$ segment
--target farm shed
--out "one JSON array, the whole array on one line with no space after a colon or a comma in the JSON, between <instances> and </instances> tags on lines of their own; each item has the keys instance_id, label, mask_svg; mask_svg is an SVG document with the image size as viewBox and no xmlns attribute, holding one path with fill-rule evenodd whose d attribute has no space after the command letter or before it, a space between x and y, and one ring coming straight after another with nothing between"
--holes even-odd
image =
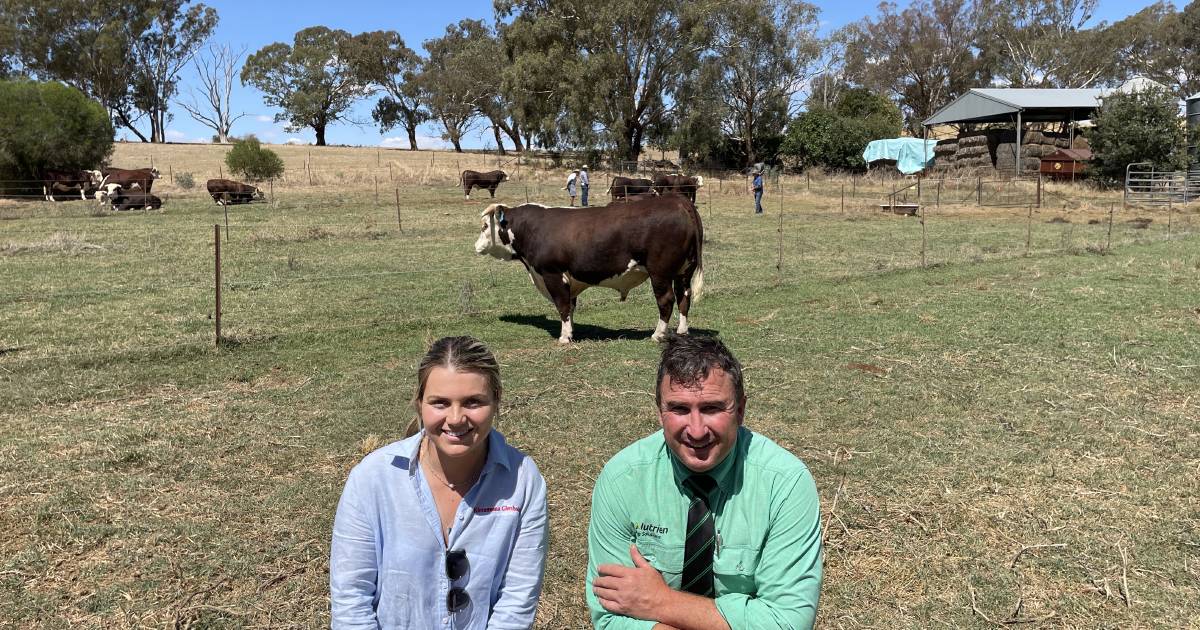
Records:
<instances>
[{"instance_id":1,"label":"farm shed","mask_svg":"<svg viewBox=\"0 0 1200 630\"><path fill-rule=\"evenodd\" d=\"M939 110L922 123L927 137L930 128L936 125L963 123L1014 123L1015 131L1011 145L991 151L990 155L995 157L997 168L1007 167L1009 160L1000 158L1011 152L1011 164L1015 174L1020 175L1024 167L1033 166L1024 164L1025 155L1022 149L1024 125L1028 123L1063 122L1072 123L1090 118L1099 106L1103 91L1099 89L1025 89L1021 88L1003 89L977 88L970 90ZM1067 148L1072 145L1073 137L1066 141Z\"/></svg>"}]
</instances>

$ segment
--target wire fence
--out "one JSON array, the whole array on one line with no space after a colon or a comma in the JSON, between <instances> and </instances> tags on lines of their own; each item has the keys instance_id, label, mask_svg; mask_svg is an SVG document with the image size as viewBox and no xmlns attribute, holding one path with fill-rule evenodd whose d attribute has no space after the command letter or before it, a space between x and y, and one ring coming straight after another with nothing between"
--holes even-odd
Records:
<instances>
[{"instance_id":1,"label":"wire fence","mask_svg":"<svg viewBox=\"0 0 1200 630\"><path fill-rule=\"evenodd\" d=\"M108 251L169 253L162 263L150 260L153 272L132 282L121 282L120 272L94 273L80 255L81 265L0 290L0 308L12 307L40 320L22 333L34 342L0 335L0 370L7 373L56 362L103 362L134 355L199 351L215 344L210 322L220 311L226 340L237 343L266 337L323 334L391 326L434 325L518 313L557 318L515 266L472 257L472 264L429 266L431 248L460 247L477 224L477 213L410 213L406 223L390 211L368 208L334 221L287 221L287 202L278 198L259 209L272 214L256 224L245 217L219 226L224 272L219 284L213 278L214 233L211 213L167 232L152 225L94 226L72 233L70 220L58 219L45 226L0 227L0 252L6 266L37 268L47 263L36 256L22 258L20 248L38 246L36 235L66 235L60 244L42 243L49 253L87 240L90 233L102 234ZM741 215L713 202L714 190L703 191L697 200L708 240L729 245L706 249L705 278L712 293L750 291L822 278L834 280L936 266L1090 251L1103 254L1123 246L1195 236L1200 219L1193 207L1124 211L1115 202L1079 215L1048 204L1039 209L1029 200L1029 182L1007 182L1027 203L1002 216L977 216L961 203L973 191L978 202L982 179L924 180L905 198L899 180L778 179L764 219L750 218L751 201ZM173 327L143 326L122 337L119 329L99 331L86 349L73 329L98 312L105 321L158 308ZM646 290L630 294L630 305L650 323L655 302ZM897 216L890 211L898 199L918 207L913 216ZM1057 194L1032 183L1047 202ZM219 308L214 300L218 286L225 292ZM750 249L754 255L733 254L729 248ZM23 244L13 238L24 234L36 239ZM744 188L727 193L744 197Z\"/></svg>"}]
</instances>

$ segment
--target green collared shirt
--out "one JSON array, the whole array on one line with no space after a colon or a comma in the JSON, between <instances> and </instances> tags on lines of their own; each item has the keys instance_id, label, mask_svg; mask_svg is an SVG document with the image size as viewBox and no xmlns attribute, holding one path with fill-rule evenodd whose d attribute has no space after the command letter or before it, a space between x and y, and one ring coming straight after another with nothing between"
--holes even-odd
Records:
<instances>
[{"instance_id":1,"label":"green collared shirt","mask_svg":"<svg viewBox=\"0 0 1200 630\"><path fill-rule=\"evenodd\" d=\"M814 625L822 576L821 535L818 493L811 473L796 456L764 437L741 426L734 451L710 473L719 486L710 499L718 536L714 559L716 606L732 630L771 628L810 628ZM599 564L633 565L628 548L632 542L672 588L679 590L684 559L684 539L690 499L682 481L691 473L670 453L661 430L623 449L606 464L595 484L588 535L589 556L586 595L594 627L607 629L650 628L655 622L628 618L605 611L591 590Z\"/></svg>"}]
</instances>

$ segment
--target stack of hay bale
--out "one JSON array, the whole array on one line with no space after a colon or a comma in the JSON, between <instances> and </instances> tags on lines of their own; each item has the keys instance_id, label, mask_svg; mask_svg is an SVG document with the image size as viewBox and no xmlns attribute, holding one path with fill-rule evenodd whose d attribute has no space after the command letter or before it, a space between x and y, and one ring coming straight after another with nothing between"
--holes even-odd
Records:
<instances>
[{"instance_id":1,"label":"stack of hay bale","mask_svg":"<svg viewBox=\"0 0 1200 630\"><path fill-rule=\"evenodd\" d=\"M957 138L939 140L934 149L935 167L951 167L956 165L956 154L959 147Z\"/></svg>"},{"instance_id":2,"label":"stack of hay bale","mask_svg":"<svg viewBox=\"0 0 1200 630\"><path fill-rule=\"evenodd\" d=\"M968 132L960 134L957 140L957 151L954 158L954 165L958 167L976 169L993 167L992 155L989 149L989 143L988 132L983 132Z\"/></svg>"}]
</instances>

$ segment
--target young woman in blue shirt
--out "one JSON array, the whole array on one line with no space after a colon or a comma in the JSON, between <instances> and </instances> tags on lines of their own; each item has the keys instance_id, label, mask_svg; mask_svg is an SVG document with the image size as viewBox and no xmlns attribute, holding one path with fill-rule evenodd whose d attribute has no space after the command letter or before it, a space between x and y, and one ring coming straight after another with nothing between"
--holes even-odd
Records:
<instances>
[{"instance_id":1,"label":"young woman in blue shirt","mask_svg":"<svg viewBox=\"0 0 1200 630\"><path fill-rule=\"evenodd\" d=\"M542 585L548 534L545 482L533 461L508 444L494 427L502 392L497 361L484 344L470 337L446 337L435 342L419 365L417 390L413 402L417 414L407 438L372 452L351 471L336 512L330 562L332 628L499 629L531 628Z\"/></svg>"}]
</instances>

